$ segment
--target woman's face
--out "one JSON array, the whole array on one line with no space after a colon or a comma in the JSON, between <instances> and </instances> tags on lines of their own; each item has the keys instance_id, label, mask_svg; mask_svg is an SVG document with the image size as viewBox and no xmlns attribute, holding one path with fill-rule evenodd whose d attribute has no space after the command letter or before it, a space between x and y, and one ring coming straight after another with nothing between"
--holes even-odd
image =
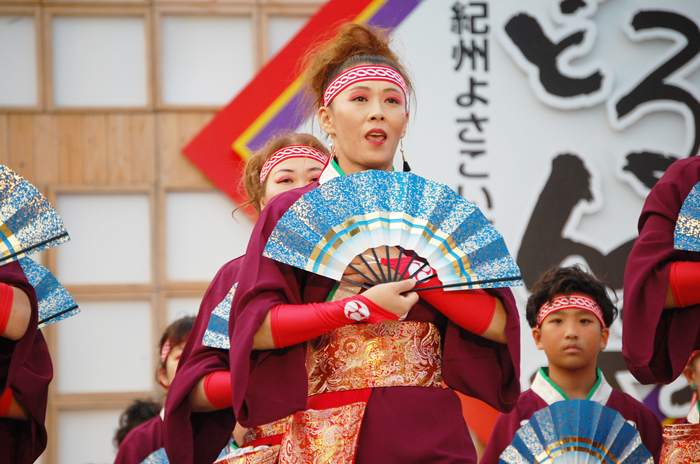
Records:
<instances>
[{"instance_id":1,"label":"woman's face","mask_svg":"<svg viewBox=\"0 0 700 464\"><path fill-rule=\"evenodd\" d=\"M161 366L158 367L158 371L159 381L163 387L167 390L171 384L175 376L180 358L186 342L182 342L182 343L172 348L169 353L165 363L165 369Z\"/></svg>"},{"instance_id":2,"label":"woman's face","mask_svg":"<svg viewBox=\"0 0 700 464\"><path fill-rule=\"evenodd\" d=\"M332 137L339 166L346 174L350 174L370 169L390 171L393 163L393 158L400 140L404 137L409 116L404 95L400 87L390 82L370 80L358 82L348 87L338 94L328 107L319 108L318 118L323 130Z\"/></svg>"},{"instance_id":3,"label":"woman's face","mask_svg":"<svg viewBox=\"0 0 700 464\"><path fill-rule=\"evenodd\" d=\"M276 165L269 174L266 181L264 194L261 199L261 209L275 196L280 193L297 188L305 186L312 182L317 181L324 166L323 164L316 160L309 158L303 158L299 157L285 160Z\"/></svg>"}]
</instances>

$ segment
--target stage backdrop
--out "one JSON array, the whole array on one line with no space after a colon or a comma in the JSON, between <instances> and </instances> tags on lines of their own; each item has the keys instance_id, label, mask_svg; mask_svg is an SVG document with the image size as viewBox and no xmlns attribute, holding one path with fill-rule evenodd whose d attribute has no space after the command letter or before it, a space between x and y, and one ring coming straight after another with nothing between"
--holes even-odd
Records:
<instances>
[{"instance_id":1,"label":"stage backdrop","mask_svg":"<svg viewBox=\"0 0 700 464\"><path fill-rule=\"evenodd\" d=\"M240 167L240 163L276 129L301 127L320 135L320 129L299 120L296 104L298 100L297 60L311 41L328 34L329 26L346 19L394 28L395 47L408 63L417 91L404 148L415 173L447 184L478 205L502 234L521 268L527 287L514 289L522 314L529 287L550 266L583 263L619 290L622 286L625 261L637 234L635 225L646 195L667 166L676 159L697 155L700 137L700 3L696 0L501 0L472 1L438 0L409 1L403 0L359 1L331 0L299 34L184 151L224 191L240 201L230 179ZM663 418L685 417L691 394L683 377L669 386L640 386L626 369L621 353L621 319L614 324L608 348L599 361L609 383L647 404ZM523 314L522 381L525 389L538 368L547 362L543 354L537 351Z\"/></svg>"}]
</instances>

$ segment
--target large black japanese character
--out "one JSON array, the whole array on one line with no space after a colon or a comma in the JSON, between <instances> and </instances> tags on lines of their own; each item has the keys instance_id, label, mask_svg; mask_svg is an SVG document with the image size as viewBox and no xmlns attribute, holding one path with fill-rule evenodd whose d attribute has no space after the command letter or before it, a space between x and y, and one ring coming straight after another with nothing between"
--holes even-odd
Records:
<instances>
[{"instance_id":1,"label":"large black japanese character","mask_svg":"<svg viewBox=\"0 0 700 464\"><path fill-rule=\"evenodd\" d=\"M578 9L587 6L586 2L583 0L563 0L560 4L560 10L563 14L567 14L567 15L575 13Z\"/></svg>"},{"instance_id":2,"label":"large black japanese character","mask_svg":"<svg viewBox=\"0 0 700 464\"><path fill-rule=\"evenodd\" d=\"M564 228L576 205L581 201L589 201L593 199L590 187L590 175L583 162L578 156L570 154L562 154L552 160L552 171L540 195L523 237L517 258L525 284L529 288L548 269L559 264L568 257L578 255L585 259L593 273L598 277L607 281L615 288L622 288L625 265L634 240L625 243L607 255L589 246L562 236Z\"/></svg>"},{"instance_id":3,"label":"large black japanese character","mask_svg":"<svg viewBox=\"0 0 700 464\"><path fill-rule=\"evenodd\" d=\"M542 29L536 18L522 12L508 21L504 30L526 59L539 68L539 80L546 91L552 95L562 97L572 97L591 94L601 89L603 75L598 71L585 78L570 77L561 73L557 66L557 58L563 51L572 46L583 43L586 31L578 31L565 38L558 43L552 43Z\"/></svg>"},{"instance_id":4,"label":"large black japanese character","mask_svg":"<svg viewBox=\"0 0 700 464\"><path fill-rule=\"evenodd\" d=\"M671 164L680 158L672 156L668 156L661 154L647 151L635 152L626 155L627 163L622 169L635 175L646 187L650 189L654 187L661 176Z\"/></svg>"},{"instance_id":5,"label":"large black japanese character","mask_svg":"<svg viewBox=\"0 0 700 464\"><path fill-rule=\"evenodd\" d=\"M666 11L641 11L634 16L631 25L637 31L658 28L673 30L683 35L687 40L686 46L675 55L648 75L643 81L627 94L620 98L615 106L618 119L622 118L644 103L655 101L677 101L688 107L693 115L694 123L694 140L688 156L696 156L700 147L700 104L691 93L680 87L668 83L664 80L696 57L700 51L700 29L693 21L677 13ZM625 169L633 173L646 185L651 188L656 182L656 172L660 166L667 165L676 158L668 157L664 160L662 155L646 152L641 153L633 153L627 156L629 164Z\"/></svg>"}]
</instances>

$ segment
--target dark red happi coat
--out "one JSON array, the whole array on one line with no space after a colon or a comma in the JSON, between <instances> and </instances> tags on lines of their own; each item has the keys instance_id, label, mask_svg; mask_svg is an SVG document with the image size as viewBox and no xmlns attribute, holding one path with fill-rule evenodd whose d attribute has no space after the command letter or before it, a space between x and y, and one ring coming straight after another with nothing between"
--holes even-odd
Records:
<instances>
[{"instance_id":1,"label":"dark red happi coat","mask_svg":"<svg viewBox=\"0 0 700 464\"><path fill-rule=\"evenodd\" d=\"M269 310L277 304L296 304L325 301L334 281L261 257L270 233L281 216L302 195L318 185L313 183L306 187L283 193L274 198L263 211L255 227L242 265L243 269L233 303L231 325L232 342L230 353L234 411L242 425L251 426L268 423L306 408L308 383L305 361L305 344L267 351L252 351L253 337ZM383 462L424 463L476 463L476 454L463 418L459 399L452 389L416 387L374 388L367 405L358 442L356 464ZM502 411L511 411L519 395L520 334L518 312L509 288L489 291L502 299L507 312L507 344L494 343L461 328L421 299L410 312L406 320L431 322L440 330L443 342L443 377L446 384L454 389L482 400Z\"/></svg>"},{"instance_id":2,"label":"dark red happi coat","mask_svg":"<svg viewBox=\"0 0 700 464\"><path fill-rule=\"evenodd\" d=\"M32 308L32 313L27 332L20 340L14 341L0 337L0 392L4 392L7 388L12 388L14 397L25 409L29 417L28 422L10 419L0 419L0 464L17 464L33 463L45 449L47 442L47 436L44 423L47 409L48 387L53 375L52 365L47 345L41 332L37 329L38 321L38 306L35 291L26 278L19 263L16 261L0 267L0 282L20 288L29 296Z\"/></svg>"},{"instance_id":3,"label":"dark red happi coat","mask_svg":"<svg viewBox=\"0 0 700 464\"><path fill-rule=\"evenodd\" d=\"M224 298L237 280L242 258L239 257L225 264L216 275L204 296L193 327L181 356L177 373L169 389L166 401L165 429L165 446L170 462L174 464L211 464L228 442L235 425L235 417L231 408L205 413L194 413L189 409L188 394L201 378L213 372L229 370L228 351L202 345L202 340L213 311Z\"/></svg>"},{"instance_id":4,"label":"dark red happi coat","mask_svg":"<svg viewBox=\"0 0 700 464\"><path fill-rule=\"evenodd\" d=\"M670 268L673 261L700 261L700 253L674 250L674 233L677 217L684 201L690 191L700 180L700 157L693 157L678 161L671 165L649 194L639 220L639 236L627 261L624 284L623 337L623 354L628 367L635 377L643 384L660 383L670 383L682 373L692 351L700 348L700 305L685 308L663 309L669 283Z\"/></svg>"}]
</instances>

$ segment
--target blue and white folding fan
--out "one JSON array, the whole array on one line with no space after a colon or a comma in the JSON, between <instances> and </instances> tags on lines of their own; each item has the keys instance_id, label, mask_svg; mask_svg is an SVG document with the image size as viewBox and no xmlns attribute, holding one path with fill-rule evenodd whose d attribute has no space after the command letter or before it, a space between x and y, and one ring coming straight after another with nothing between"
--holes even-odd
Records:
<instances>
[{"instance_id":1,"label":"blue and white folding fan","mask_svg":"<svg viewBox=\"0 0 700 464\"><path fill-rule=\"evenodd\" d=\"M155 451L149 455L146 459L141 462L141 464L169 464L169 460L166 453L164 447Z\"/></svg>"},{"instance_id":2,"label":"blue and white folding fan","mask_svg":"<svg viewBox=\"0 0 700 464\"><path fill-rule=\"evenodd\" d=\"M226 296L217 306L212 313L202 340L202 344L206 346L216 348L230 350L230 342L228 330L231 307L237 284L236 282L229 291Z\"/></svg>"},{"instance_id":3,"label":"blue and white folding fan","mask_svg":"<svg viewBox=\"0 0 700 464\"><path fill-rule=\"evenodd\" d=\"M22 269L29 282L34 288L38 301L39 322L37 327L41 328L79 313L78 305L68 291L60 284L49 270L29 258L26 257L19 260Z\"/></svg>"},{"instance_id":4,"label":"blue and white folding fan","mask_svg":"<svg viewBox=\"0 0 700 464\"><path fill-rule=\"evenodd\" d=\"M591 401L583 400L569 400L557 402L535 413L529 421L517 431L512 443L500 456L499 464L522 464L526 463L559 464L653 464L653 457L642 442L638 431L633 427L616 411Z\"/></svg>"},{"instance_id":5,"label":"blue and white folding fan","mask_svg":"<svg viewBox=\"0 0 700 464\"><path fill-rule=\"evenodd\" d=\"M676 222L674 234L674 248L678 250L693 251L697 252L700 251L700 183L698 183L692 189L684 201Z\"/></svg>"},{"instance_id":6,"label":"blue and white folding fan","mask_svg":"<svg viewBox=\"0 0 700 464\"><path fill-rule=\"evenodd\" d=\"M509 253L502 237L474 204L461 197L447 186L407 172L388 172L371 170L332 179L301 197L282 217L272 232L264 251L263 256L339 281L348 265L354 258L369 249L394 246L409 250L426 260L437 273L445 288L460 289L516 286L522 284L519 268ZM398 276L390 271L380 277L377 281L398 280Z\"/></svg>"},{"instance_id":7,"label":"blue and white folding fan","mask_svg":"<svg viewBox=\"0 0 700 464\"><path fill-rule=\"evenodd\" d=\"M25 255L44 250L69 240L68 234L60 218L55 210L45 197L33 185L10 169L5 166L0 165L0 265L20 258Z\"/></svg>"}]
</instances>

